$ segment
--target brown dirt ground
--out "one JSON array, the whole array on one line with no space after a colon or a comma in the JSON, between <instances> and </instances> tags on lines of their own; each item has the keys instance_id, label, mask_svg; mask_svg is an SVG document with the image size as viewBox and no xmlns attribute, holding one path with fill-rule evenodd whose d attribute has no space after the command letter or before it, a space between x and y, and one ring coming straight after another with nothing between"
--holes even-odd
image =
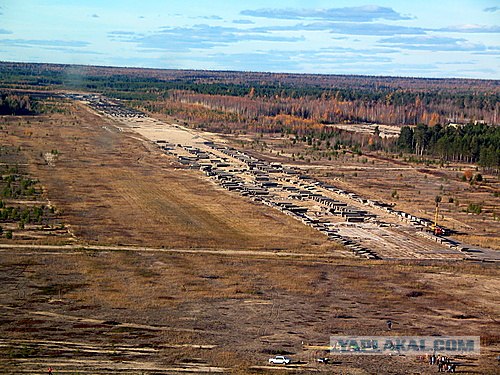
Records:
<instances>
[{"instance_id":1,"label":"brown dirt ground","mask_svg":"<svg viewBox=\"0 0 500 375\"><path fill-rule=\"evenodd\" d=\"M481 335L483 348L481 357L460 359L459 373L468 374L497 374L500 343L498 332L500 279L497 265L488 263L401 261L367 261L345 258L317 259L295 257L279 258L266 254L188 254L142 251L53 249L43 250L2 248L0 255L0 372L12 374L43 374L50 365L58 373L101 374L168 374L182 372L270 373L270 369L258 370L252 366L266 365L269 357L280 352L309 363L295 372L306 373L383 374L434 373L438 370L412 357L334 357L335 364L322 367L311 362L323 352L306 350L303 345L327 345L330 335L387 335L385 320L394 320L392 335ZM2 143L18 145L28 161L31 174L42 181L48 198L59 209L64 220L82 243L123 244L189 248L287 250L322 254L333 249L323 236L288 217L220 190L193 171L185 170L142 140L120 132L107 123L79 107L70 107L65 114L17 119L3 119L1 137ZM56 148L59 153L54 166L48 165L43 156Z\"/></svg>"},{"instance_id":2,"label":"brown dirt ground","mask_svg":"<svg viewBox=\"0 0 500 375\"><path fill-rule=\"evenodd\" d=\"M57 251L40 253L5 250L0 253L1 281L0 370L15 374L17 370L43 371L45 364L61 370L83 373L115 373L117 363L125 364L138 374L140 367L154 369L143 373L172 373L163 369L178 368L198 357L198 363L221 368L231 368L233 373L252 373L251 366L264 364L274 352L287 352L294 359L311 363L301 372L310 373L318 367L312 361L326 353L305 350L302 345L328 345L329 335L388 335L385 325L387 318L394 321L393 335L481 335L483 342L482 355L478 358L459 359L461 374L493 374L498 368L494 360L500 349L500 339L497 333L499 276L495 265L433 262L372 262L346 259L321 262L293 259L276 260L264 257L243 257L110 251L94 252ZM434 373L436 369L412 357L384 357L342 356L334 358L337 364L318 368L329 373L389 374ZM211 349L200 349L189 345L216 345ZM144 354L135 352L142 348L153 350ZM59 343L48 347L46 341Z\"/></svg>"}]
</instances>

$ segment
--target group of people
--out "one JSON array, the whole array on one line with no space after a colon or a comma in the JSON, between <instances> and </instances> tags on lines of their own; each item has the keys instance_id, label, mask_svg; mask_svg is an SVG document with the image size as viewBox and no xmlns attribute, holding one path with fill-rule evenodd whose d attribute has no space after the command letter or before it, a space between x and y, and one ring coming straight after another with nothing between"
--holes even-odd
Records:
<instances>
[{"instance_id":1,"label":"group of people","mask_svg":"<svg viewBox=\"0 0 500 375\"><path fill-rule=\"evenodd\" d=\"M438 367L438 372L444 372L455 373L456 369L456 364L451 362L450 358L445 356L437 355L433 354L429 356L429 364L432 365L437 365Z\"/></svg>"}]
</instances>

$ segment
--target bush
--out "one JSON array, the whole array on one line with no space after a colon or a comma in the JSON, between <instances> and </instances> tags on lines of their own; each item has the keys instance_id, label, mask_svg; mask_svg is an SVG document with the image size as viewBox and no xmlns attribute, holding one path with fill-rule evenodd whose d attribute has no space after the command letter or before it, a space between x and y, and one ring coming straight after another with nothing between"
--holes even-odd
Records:
<instances>
[{"instance_id":1,"label":"bush","mask_svg":"<svg viewBox=\"0 0 500 375\"><path fill-rule=\"evenodd\" d=\"M482 211L482 205L480 204L470 203L467 208L467 212L469 213L480 214Z\"/></svg>"}]
</instances>

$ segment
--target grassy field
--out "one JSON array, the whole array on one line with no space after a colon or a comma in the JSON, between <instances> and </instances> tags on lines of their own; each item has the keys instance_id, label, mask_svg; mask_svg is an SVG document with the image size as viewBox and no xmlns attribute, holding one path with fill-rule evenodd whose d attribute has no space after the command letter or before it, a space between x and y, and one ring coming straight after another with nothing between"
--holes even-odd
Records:
<instances>
[{"instance_id":1,"label":"grassy field","mask_svg":"<svg viewBox=\"0 0 500 375\"><path fill-rule=\"evenodd\" d=\"M483 349L480 357L457 358L460 374L493 374L497 372L500 341L498 333L500 276L497 264L454 261L371 261L342 257L343 251L321 234L282 214L217 188L196 171L186 170L136 134L120 131L111 120L104 120L76 104L60 104L63 113L33 117L4 117L0 119L2 147L15 145L4 164L23 164L24 173L40 180L44 199L57 209L57 219L68 231L45 243L76 243L76 247L41 248L42 238L32 243L15 238L23 232L13 227L14 239L1 238L0 250L0 372L42 374L50 366L58 373L81 374L262 373L288 373L292 370L270 370L266 359L281 352L303 363L292 369L305 374L321 371L325 373L376 374L436 373L437 369L414 357L378 357L350 356L334 357L331 365L318 365L314 360L329 353L308 349L308 345L328 345L330 335L481 335ZM199 249L199 253L180 253L176 249ZM394 321L393 331L387 332L386 319ZM8 247L22 243L24 248ZM282 251L293 255L278 256Z\"/></svg>"}]
</instances>

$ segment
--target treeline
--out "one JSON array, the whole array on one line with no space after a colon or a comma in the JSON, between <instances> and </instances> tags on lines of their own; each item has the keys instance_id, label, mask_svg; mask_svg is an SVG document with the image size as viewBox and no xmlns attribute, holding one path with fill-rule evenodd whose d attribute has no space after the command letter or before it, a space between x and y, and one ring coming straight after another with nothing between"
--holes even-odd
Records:
<instances>
[{"instance_id":1,"label":"treeline","mask_svg":"<svg viewBox=\"0 0 500 375\"><path fill-rule=\"evenodd\" d=\"M30 115L36 113L35 109L36 105L32 103L31 99L26 95L19 96L14 94L0 93L0 115Z\"/></svg>"},{"instance_id":2,"label":"treeline","mask_svg":"<svg viewBox=\"0 0 500 375\"><path fill-rule=\"evenodd\" d=\"M197 85L211 84L243 85L248 87L264 85L279 87L303 88L305 87L325 89L340 88L346 88L360 90L399 89L414 92L422 92L437 91L483 93L492 92L498 92L499 84L498 80L489 80L450 78L425 78L343 75L309 74L227 71L184 70L110 67L98 66L55 64L22 63L0 62L0 71L3 77L15 76L22 82L26 83L34 79L45 78L56 81L66 80L66 77L78 77L83 81L86 77L103 78L107 79L111 76L129 78L136 81L147 81L152 79L158 82L190 82Z\"/></svg>"},{"instance_id":3,"label":"treeline","mask_svg":"<svg viewBox=\"0 0 500 375\"><path fill-rule=\"evenodd\" d=\"M444 126L438 125L430 127L424 124L420 124L413 128L406 126L402 128L397 143L401 150L414 153L421 156L426 155L437 157L445 161L477 162L481 166L487 169L498 170L500 167L500 127L489 126L484 124L478 125L469 124L464 126Z\"/></svg>"},{"instance_id":4,"label":"treeline","mask_svg":"<svg viewBox=\"0 0 500 375\"><path fill-rule=\"evenodd\" d=\"M168 100L185 103L199 104L214 110L231 112L246 117L251 117L285 115L298 117L307 120L312 120L323 124L372 122L393 125L414 125L421 123L432 125L439 123L457 122L462 123L479 120L489 123L495 123L500 112L500 96L497 102L493 102L491 98L481 104L468 100L456 102L459 99L442 98L434 102L427 96L404 95L398 92L387 94L381 98L379 93L365 94L360 93L350 95L351 99L347 99L339 90L336 94L325 92L318 98L306 96L296 97L281 95L260 97L252 87L247 95L239 97L211 94L201 94L183 90L177 90L171 91Z\"/></svg>"},{"instance_id":5,"label":"treeline","mask_svg":"<svg viewBox=\"0 0 500 375\"><path fill-rule=\"evenodd\" d=\"M444 124L454 122L463 124L476 121L483 121L489 124L500 124L500 81L492 80L443 79L424 79L393 77L381 77L240 72L193 71L38 64L0 63L0 73L3 83L33 88L64 88L99 92L119 99L142 101L159 101L170 100L187 103L199 103L211 109L253 116L272 116L276 113L324 123L347 122L373 122L387 124L415 125L422 122L427 125Z\"/></svg>"},{"instance_id":6,"label":"treeline","mask_svg":"<svg viewBox=\"0 0 500 375\"><path fill-rule=\"evenodd\" d=\"M319 150L334 152L344 148L349 148L355 152L363 150L379 150L394 151L394 140L389 138L381 138L378 134L366 134L343 130L327 124L323 124L312 120L290 115L269 113L269 115L256 117L240 114L226 110L216 110L207 108L202 105L168 100L162 102L156 101L146 102L136 101L132 103L139 109L164 114L174 117L180 121L185 121L191 126L218 133L280 134L288 137L295 143L301 142Z\"/></svg>"}]
</instances>

